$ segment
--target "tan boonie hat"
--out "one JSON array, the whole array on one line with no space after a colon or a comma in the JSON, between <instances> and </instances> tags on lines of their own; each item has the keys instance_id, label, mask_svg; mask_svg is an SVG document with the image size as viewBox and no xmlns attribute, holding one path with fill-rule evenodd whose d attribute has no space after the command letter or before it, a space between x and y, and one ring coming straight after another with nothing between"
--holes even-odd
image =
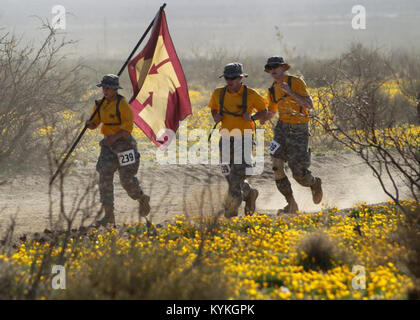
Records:
<instances>
[{"instance_id":1,"label":"tan boonie hat","mask_svg":"<svg viewBox=\"0 0 420 320\"><path fill-rule=\"evenodd\" d=\"M245 73L243 73L243 65L240 63L234 62L236 63L231 63L227 64L224 68L224 72L223 73L219 78L225 77L228 78L233 78L241 76L246 77L249 75Z\"/></svg>"},{"instance_id":2,"label":"tan boonie hat","mask_svg":"<svg viewBox=\"0 0 420 320\"><path fill-rule=\"evenodd\" d=\"M106 74L108 75L104 75L102 80L101 83L97 84L97 87L101 87L105 86L114 89L122 89L122 88L119 84L119 78L117 75L111 74Z\"/></svg>"},{"instance_id":3,"label":"tan boonie hat","mask_svg":"<svg viewBox=\"0 0 420 320\"><path fill-rule=\"evenodd\" d=\"M286 72L289 68L290 70L290 65L285 62L283 58L284 57L276 56L271 56L273 57L269 57L265 66L265 70L263 71L267 72L271 69L276 68L279 66L285 66L285 70Z\"/></svg>"}]
</instances>

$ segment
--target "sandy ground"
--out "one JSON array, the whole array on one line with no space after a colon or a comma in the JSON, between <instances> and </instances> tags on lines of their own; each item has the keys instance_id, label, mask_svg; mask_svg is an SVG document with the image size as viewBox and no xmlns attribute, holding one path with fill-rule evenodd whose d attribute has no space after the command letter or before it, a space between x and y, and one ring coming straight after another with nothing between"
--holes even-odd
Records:
<instances>
[{"instance_id":1,"label":"sandy ground","mask_svg":"<svg viewBox=\"0 0 420 320\"><path fill-rule=\"evenodd\" d=\"M152 168L141 165L138 176L146 193L151 195L151 203L152 207L151 218L154 223L161 223L167 221L173 216L186 212L191 215L216 212L220 209L221 202L227 189L227 185L218 166L191 165L174 165L156 166ZM321 204L313 205L310 189L302 187L291 178L293 190L301 211L310 212L332 207L347 208L361 202L374 203L382 202L389 199L383 191L367 166L358 158L351 154L340 154L336 155L314 155L311 169L314 175L321 177L323 181L324 198ZM49 213L48 178L42 176L18 177L0 182L0 229L3 230L9 225L11 216L16 216L16 234L31 232L40 232L49 227ZM257 201L258 213L273 213L287 204L276 188L271 168L271 161L266 157L264 173L259 176L254 176L249 179L250 183L259 190L260 195ZM95 172L95 163L90 163L86 167L73 169L65 184L64 201L65 209L69 211L77 195L82 194L83 187L89 180L89 175ZM138 221L137 202L129 198L121 186L116 173L114 182L115 188L115 204L117 224ZM56 182L52 195L54 220L59 214L59 194Z\"/></svg>"}]
</instances>

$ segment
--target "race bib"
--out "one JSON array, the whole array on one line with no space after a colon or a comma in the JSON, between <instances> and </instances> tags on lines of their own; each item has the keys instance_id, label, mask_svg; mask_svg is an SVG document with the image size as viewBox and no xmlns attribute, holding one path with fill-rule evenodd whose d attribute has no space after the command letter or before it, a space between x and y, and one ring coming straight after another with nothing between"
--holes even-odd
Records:
<instances>
[{"instance_id":1,"label":"race bib","mask_svg":"<svg viewBox=\"0 0 420 320\"><path fill-rule=\"evenodd\" d=\"M274 140L272 140L268 148L268 152L273 155L278 150L280 146L280 144Z\"/></svg>"},{"instance_id":2,"label":"race bib","mask_svg":"<svg viewBox=\"0 0 420 320\"><path fill-rule=\"evenodd\" d=\"M130 150L125 151L117 154L120 166L124 166L132 164L136 162L134 149L130 149Z\"/></svg>"},{"instance_id":3,"label":"race bib","mask_svg":"<svg viewBox=\"0 0 420 320\"><path fill-rule=\"evenodd\" d=\"M228 176L230 173L230 165L226 164L222 164L224 165L221 165L221 169L222 173L224 176Z\"/></svg>"}]
</instances>

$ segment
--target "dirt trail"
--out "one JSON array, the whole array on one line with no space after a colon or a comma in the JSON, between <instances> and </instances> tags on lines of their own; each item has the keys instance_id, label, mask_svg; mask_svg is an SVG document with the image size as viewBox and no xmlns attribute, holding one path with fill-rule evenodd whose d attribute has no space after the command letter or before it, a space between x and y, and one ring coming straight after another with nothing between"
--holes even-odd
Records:
<instances>
[{"instance_id":1,"label":"dirt trail","mask_svg":"<svg viewBox=\"0 0 420 320\"><path fill-rule=\"evenodd\" d=\"M151 194L152 220L156 223L160 223L184 212L194 215L202 212L209 213L219 211L221 201L227 189L227 184L221 174L218 166L203 166L170 165L151 168L141 166L138 176L146 193ZM385 201L389 199L382 190L378 182L372 175L370 169L355 156L350 154L314 156L311 169L315 175L323 179L324 199L320 205L313 205L309 188L301 187L291 178L292 185L300 210L308 212L320 210L329 207L347 208L359 202L376 203ZM16 234L42 231L49 226L49 216L48 181L47 177L32 176L30 177L20 177L4 182L0 185L0 230L4 230L9 223L11 215L17 214L16 225ZM285 206L286 202L277 190L272 176L271 161L266 159L263 175L251 177L248 181L259 190L260 195L257 201L258 212L272 213ZM115 190L115 202L117 223L138 221L137 202L128 197L119 182L118 173L114 179ZM65 196L66 207L70 206L80 187L87 182L87 176L95 170L94 162L83 168L79 168L68 178ZM55 202L54 207L57 208L58 192L54 191L53 198ZM291 176L290 171L286 173Z\"/></svg>"}]
</instances>

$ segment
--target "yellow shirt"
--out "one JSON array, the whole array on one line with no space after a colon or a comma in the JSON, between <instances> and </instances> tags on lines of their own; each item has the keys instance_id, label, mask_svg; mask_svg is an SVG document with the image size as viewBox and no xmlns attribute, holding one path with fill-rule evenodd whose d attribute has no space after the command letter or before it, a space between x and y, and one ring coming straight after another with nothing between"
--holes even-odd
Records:
<instances>
[{"instance_id":1,"label":"yellow shirt","mask_svg":"<svg viewBox=\"0 0 420 320\"><path fill-rule=\"evenodd\" d=\"M99 111L91 121L97 126L102 122L101 133L107 136L116 134L119 130L124 130L131 134L133 127L133 120L134 116L131 108L124 97L120 101L119 108L121 120L120 124L116 112L117 99L109 102L106 98L101 106ZM92 114L97 106L96 105L93 107Z\"/></svg>"},{"instance_id":2,"label":"yellow shirt","mask_svg":"<svg viewBox=\"0 0 420 320\"><path fill-rule=\"evenodd\" d=\"M243 110L242 106L244 86L242 84L239 91L231 94L227 89L225 96L222 110L234 113L241 114ZM239 129L244 136L244 129L253 129L253 121L247 121L239 116L234 116L223 112L223 117L220 130L225 129L230 130ZM251 116L254 111L262 111L266 109L267 101L254 90L248 87L247 88L247 111ZM213 110L220 111L220 97L225 87L221 87L216 89L213 93L209 105L210 109ZM236 133L231 133L233 137Z\"/></svg>"},{"instance_id":3,"label":"yellow shirt","mask_svg":"<svg viewBox=\"0 0 420 320\"><path fill-rule=\"evenodd\" d=\"M308 111L305 107L301 107L290 95L282 99L281 98L285 95L284 91L280 89L280 83L275 82L274 87L275 98L277 102L273 101L273 96L268 90L269 104L268 109L270 112L274 112L278 111L279 117L280 120L286 123L307 123L309 120L308 114L309 115ZM300 78L296 77L292 77L291 88L293 92L301 96L306 97L310 96L307 90L307 87L304 81ZM287 82L289 75L284 75L282 82Z\"/></svg>"}]
</instances>

